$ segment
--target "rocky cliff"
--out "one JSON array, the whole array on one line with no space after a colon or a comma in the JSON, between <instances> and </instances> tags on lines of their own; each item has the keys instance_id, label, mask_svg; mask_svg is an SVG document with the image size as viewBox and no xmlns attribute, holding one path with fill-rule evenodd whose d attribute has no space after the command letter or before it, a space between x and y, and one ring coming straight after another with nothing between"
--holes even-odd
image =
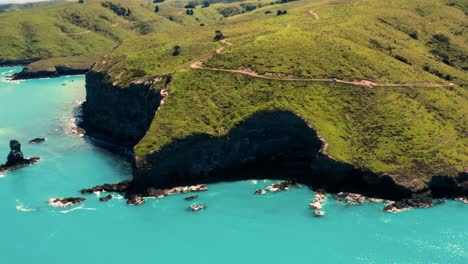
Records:
<instances>
[{"instance_id":1,"label":"rocky cliff","mask_svg":"<svg viewBox=\"0 0 468 264\"><path fill-rule=\"evenodd\" d=\"M324 188L330 192L347 191L352 191L385 198L398 199L410 196L412 191L404 186L398 184L389 176L359 170L350 165L335 160L324 152L324 144L316 132L303 119L291 112L276 111L272 112L259 112L252 115L236 128L232 129L229 134L221 138L203 134L193 135L188 138L180 140L142 158L136 158L133 184L135 189L143 189L148 186L166 187L180 185L259 178L282 179L294 179L307 185Z\"/></svg>"},{"instance_id":2,"label":"rocky cliff","mask_svg":"<svg viewBox=\"0 0 468 264\"><path fill-rule=\"evenodd\" d=\"M160 88L156 88L155 83L151 81L130 83L127 87L121 87L112 83L107 75L101 72L91 71L86 74L86 100L83 106L83 122L82 126L86 129L87 134L131 149L145 134L153 118L162 98Z\"/></svg>"}]
</instances>

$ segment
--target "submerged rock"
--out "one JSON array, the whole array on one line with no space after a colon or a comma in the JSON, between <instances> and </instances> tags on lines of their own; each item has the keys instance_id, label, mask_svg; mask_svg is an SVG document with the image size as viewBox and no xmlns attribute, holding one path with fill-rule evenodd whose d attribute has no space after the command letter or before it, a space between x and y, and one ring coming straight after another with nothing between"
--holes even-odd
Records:
<instances>
[{"instance_id":1,"label":"submerged rock","mask_svg":"<svg viewBox=\"0 0 468 264\"><path fill-rule=\"evenodd\" d=\"M187 201L191 201L199 197L197 196L199 195L192 195L194 196L190 196L183 198Z\"/></svg>"},{"instance_id":2,"label":"submerged rock","mask_svg":"<svg viewBox=\"0 0 468 264\"><path fill-rule=\"evenodd\" d=\"M100 199L98 200L103 202L111 200L113 198L112 195L107 195L107 196L99 198Z\"/></svg>"},{"instance_id":3,"label":"submerged rock","mask_svg":"<svg viewBox=\"0 0 468 264\"><path fill-rule=\"evenodd\" d=\"M35 138L31 140L27 143L32 144L36 144L41 143L46 141L46 138Z\"/></svg>"},{"instance_id":4,"label":"submerged rock","mask_svg":"<svg viewBox=\"0 0 468 264\"><path fill-rule=\"evenodd\" d=\"M53 198L48 200L49 205L55 207L68 207L82 202L86 200L86 198L78 197L72 197L68 198Z\"/></svg>"},{"instance_id":5,"label":"submerged rock","mask_svg":"<svg viewBox=\"0 0 468 264\"><path fill-rule=\"evenodd\" d=\"M193 204L195 205L191 205L190 208L193 211L198 211L204 209L206 209L206 206L203 204Z\"/></svg>"},{"instance_id":6,"label":"submerged rock","mask_svg":"<svg viewBox=\"0 0 468 264\"><path fill-rule=\"evenodd\" d=\"M35 163L41 159L38 157L27 158L25 159L23 154L21 150L21 145L19 141L15 140L11 140L10 143L10 152L7 158L7 162L5 164L1 165L0 166L0 172L5 172L11 170L17 169L23 167L34 164Z\"/></svg>"}]
</instances>

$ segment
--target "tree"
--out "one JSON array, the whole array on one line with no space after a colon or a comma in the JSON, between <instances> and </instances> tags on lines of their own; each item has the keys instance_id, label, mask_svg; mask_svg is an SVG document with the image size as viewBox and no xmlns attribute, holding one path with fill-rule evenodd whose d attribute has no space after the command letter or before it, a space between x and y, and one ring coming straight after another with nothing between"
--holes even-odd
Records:
<instances>
[{"instance_id":1,"label":"tree","mask_svg":"<svg viewBox=\"0 0 468 264\"><path fill-rule=\"evenodd\" d=\"M178 56L179 55L181 51L181 47L177 45L175 46L174 46L172 55L174 56Z\"/></svg>"},{"instance_id":2,"label":"tree","mask_svg":"<svg viewBox=\"0 0 468 264\"><path fill-rule=\"evenodd\" d=\"M159 12L159 6L157 5L156 4L154 12L157 13Z\"/></svg>"},{"instance_id":3,"label":"tree","mask_svg":"<svg viewBox=\"0 0 468 264\"><path fill-rule=\"evenodd\" d=\"M202 8L205 8L210 6L210 2L206 0L202 2Z\"/></svg>"},{"instance_id":4,"label":"tree","mask_svg":"<svg viewBox=\"0 0 468 264\"><path fill-rule=\"evenodd\" d=\"M219 41L226 38L224 36L223 34L220 30L216 30L215 33L214 41Z\"/></svg>"},{"instance_id":5,"label":"tree","mask_svg":"<svg viewBox=\"0 0 468 264\"><path fill-rule=\"evenodd\" d=\"M187 9L186 12L187 15L193 15L194 13L192 9Z\"/></svg>"}]
</instances>

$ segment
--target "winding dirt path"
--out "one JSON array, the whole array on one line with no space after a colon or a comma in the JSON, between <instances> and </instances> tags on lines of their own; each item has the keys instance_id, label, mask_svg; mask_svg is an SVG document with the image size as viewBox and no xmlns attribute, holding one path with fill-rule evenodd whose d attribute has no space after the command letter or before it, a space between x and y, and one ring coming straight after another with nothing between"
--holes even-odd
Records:
<instances>
[{"instance_id":1,"label":"winding dirt path","mask_svg":"<svg viewBox=\"0 0 468 264\"><path fill-rule=\"evenodd\" d=\"M213 71L225 72L242 74L257 78L265 79L270 80L287 81L291 81L318 82L332 82L353 85L357 86L378 87L424 87L428 88L433 87L451 87L456 85L453 83L444 84L428 83L408 83L396 84L380 83L374 82L367 80L360 80L348 81L336 79L322 78L305 78L285 77L275 76L272 74L260 74L247 67L242 67L236 70L228 69L214 68L206 67L203 62L199 60L191 64L190 67L195 69L199 69Z\"/></svg>"},{"instance_id":2,"label":"winding dirt path","mask_svg":"<svg viewBox=\"0 0 468 264\"><path fill-rule=\"evenodd\" d=\"M313 11L315 10L309 10L308 13L313 16L314 16L316 20L319 20L320 18L318 14Z\"/></svg>"},{"instance_id":3,"label":"winding dirt path","mask_svg":"<svg viewBox=\"0 0 468 264\"><path fill-rule=\"evenodd\" d=\"M73 33L61 33L61 35L82 35L91 33L93 31L88 30L86 31L79 32Z\"/></svg>"},{"instance_id":4,"label":"winding dirt path","mask_svg":"<svg viewBox=\"0 0 468 264\"><path fill-rule=\"evenodd\" d=\"M217 49L216 49L215 53L216 51L216 54L220 54L224 51L226 47L234 45L227 40L228 39L224 39L219 41L224 44L226 45Z\"/></svg>"}]
</instances>

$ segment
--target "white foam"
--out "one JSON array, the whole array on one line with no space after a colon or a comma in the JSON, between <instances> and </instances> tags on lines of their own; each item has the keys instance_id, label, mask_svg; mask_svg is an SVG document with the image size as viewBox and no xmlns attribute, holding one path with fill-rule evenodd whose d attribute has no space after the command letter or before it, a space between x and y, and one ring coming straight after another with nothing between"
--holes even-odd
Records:
<instances>
[{"instance_id":1,"label":"white foam","mask_svg":"<svg viewBox=\"0 0 468 264\"><path fill-rule=\"evenodd\" d=\"M77 210L89 210L94 211L98 209L94 208L86 208L83 206L79 206L74 208L73 208L69 210L64 210L59 212L61 213L65 213L64 214Z\"/></svg>"},{"instance_id":2,"label":"white foam","mask_svg":"<svg viewBox=\"0 0 468 264\"><path fill-rule=\"evenodd\" d=\"M259 182L256 180L251 180L251 183L255 185Z\"/></svg>"},{"instance_id":3,"label":"white foam","mask_svg":"<svg viewBox=\"0 0 468 264\"><path fill-rule=\"evenodd\" d=\"M16 208L18 211L27 212L38 211L38 209L31 208L27 208L22 205L17 205Z\"/></svg>"}]
</instances>

